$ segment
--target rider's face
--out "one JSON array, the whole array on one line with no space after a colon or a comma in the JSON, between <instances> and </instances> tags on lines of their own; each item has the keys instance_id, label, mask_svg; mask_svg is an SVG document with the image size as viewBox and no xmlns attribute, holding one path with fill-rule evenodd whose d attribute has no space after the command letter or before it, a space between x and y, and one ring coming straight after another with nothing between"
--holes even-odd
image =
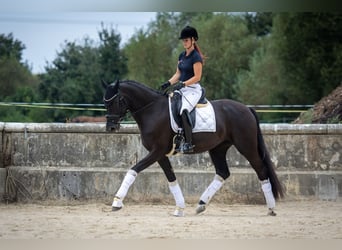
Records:
<instances>
[{"instance_id":1,"label":"rider's face","mask_svg":"<svg viewBox=\"0 0 342 250\"><path fill-rule=\"evenodd\" d=\"M191 38L184 38L186 39L182 39L183 45L185 49L190 49L192 47L193 43L193 39Z\"/></svg>"}]
</instances>

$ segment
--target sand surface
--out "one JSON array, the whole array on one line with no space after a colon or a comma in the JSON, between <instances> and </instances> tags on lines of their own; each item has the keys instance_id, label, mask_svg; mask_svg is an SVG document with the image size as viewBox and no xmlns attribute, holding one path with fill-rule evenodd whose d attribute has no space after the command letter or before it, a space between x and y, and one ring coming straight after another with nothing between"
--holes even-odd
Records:
<instances>
[{"instance_id":1,"label":"sand surface","mask_svg":"<svg viewBox=\"0 0 342 250\"><path fill-rule=\"evenodd\" d=\"M264 205L229 205L212 203L203 215L195 215L195 204L188 204L185 217L172 217L174 207L170 205L146 204L126 204L122 210L112 213L110 205L101 203L83 203L64 205L30 204L0 204L0 239L266 239L342 239L342 201L295 201L287 202L283 201L277 204L277 217L266 216L267 210Z\"/></svg>"}]
</instances>

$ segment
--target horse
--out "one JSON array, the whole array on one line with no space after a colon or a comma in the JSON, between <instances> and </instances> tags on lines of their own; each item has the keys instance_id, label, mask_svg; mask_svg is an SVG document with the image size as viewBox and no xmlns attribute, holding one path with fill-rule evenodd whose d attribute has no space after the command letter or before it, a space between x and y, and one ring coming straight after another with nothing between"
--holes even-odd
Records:
<instances>
[{"instance_id":1,"label":"horse","mask_svg":"<svg viewBox=\"0 0 342 250\"><path fill-rule=\"evenodd\" d=\"M120 123L127 113L130 112L139 129L143 145L149 153L128 170L113 200L112 211L118 211L124 206L123 201L130 187L134 182L138 174L157 161L166 176L169 185L169 189L175 200L176 206L173 216L184 216L185 203L183 194L169 159L173 145L173 141L176 134L170 126L170 116L168 110L168 95L160 91L133 80L118 80L110 84L103 82L102 84L105 89L103 99L107 114L106 132L117 132L120 128ZM267 214L272 216L276 215L275 208L275 201L284 197L284 190L278 178L263 138L256 112L242 103L229 99L211 100L216 119L216 132L205 132L193 133L194 150L191 154L202 153L208 151L212 162L215 168L215 175L212 182L202 194L196 208L196 215L204 212L215 193L219 190L230 175L226 157L227 150L233 145L249 162L259 179L268 209Z\"/></svg>"}]
</instances>

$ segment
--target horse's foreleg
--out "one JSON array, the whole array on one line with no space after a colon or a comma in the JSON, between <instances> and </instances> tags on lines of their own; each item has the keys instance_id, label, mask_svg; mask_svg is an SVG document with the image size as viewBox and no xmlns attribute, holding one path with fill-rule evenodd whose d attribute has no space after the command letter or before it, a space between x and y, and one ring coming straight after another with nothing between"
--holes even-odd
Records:
<instances>
[{"instance_id":1,"label":"horse's foreleg","mask_svg":"<svg viewBox=\"0 0 342 250\"><path fill-rule=\"evenodd\" d=\"M158 153L154 151L155 152L150 152L147 156L140 161L133 167L127 172L121 185L114 198L112 205L112 211L116 211L122 208L123 206L123 201L126 196L128 191L130 187L134 182L139 172L140 172L155 162L158 157Z\"/></svg>"},{"instance_id":2,"label":"horse's foreleg","mask_svg":"<svg viewBox=\"0 0 342 250\"><path fill-rule=\"evenodd\" d=\"M126 174L124 179L121 185L114 198L112 205L112 211L116 211L122 208L123 206L123 200L125 197L130 187L133 183L135 180L137 176L137 172L131 169L126 173Z\"/></svg>"},{"instance_id":3,"label":"horse's foreleg","mask_svg":"<svg viewBox=\"0 0 342 250\"><path fill-rule=\"evenodd\" d=\"M169 160L167 157L163 157L162 159L158 161L159 164L163 170L167 178L169 185L169 189L173 196L175 200L176 206L176 208L173 214L175 216L180 216L178 217L184 216L185 202L181 189L176 179L173 169Z\"/></svg>"},{"instance_id":4,"label":"horse's foreleg","mask_svg":"<svg viewBox=\"0 0 342 250\"><path fill-rule=\"evenodd\" d=\"M185 202L185 200L180 187L177 181L173 181L175 182L169 182L169 187L170 191L174 197L176 204L176 208L173 214L175 216L181 217L184 216Z\"/></svg>"}]
</instances>

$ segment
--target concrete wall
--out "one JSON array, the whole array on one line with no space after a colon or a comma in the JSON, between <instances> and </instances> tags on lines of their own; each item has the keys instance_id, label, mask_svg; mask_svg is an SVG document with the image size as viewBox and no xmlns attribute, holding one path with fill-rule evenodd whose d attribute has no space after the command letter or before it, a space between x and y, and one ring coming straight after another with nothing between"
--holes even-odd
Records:
<instances>
[{"instance_id":1,"label":"concrete wall","mask_svg":"<svg viewBox=\"0 0 342 250\"><path fill-rule=\"evenodd\" d=\"M0 129L2 137L0 144L0 197L5 193L5 187L11 191L7 198L23 200L47 200L94 199L111 200L122 180L126 171L148 152L142 147L138 129L135 125L127 125L121 129L120 133L105 133L105 124L66 124L50 123L46 124L28 123L0 123ZM287 199L306 197L313 197L329 200L336 200L342 197L342 125L301 125L279 124L261 124L266 143L280 179L287 190ZM227 158L232 174L216 198L221 201L237 201L256 202L263 199L257 177L247 161L233 147L228 151ZM171 162L188 201L196 200L213 178L214 172L208 153L189 156L179 156L171 157ZM165 178L159 167L155 164L140 174L130 191L127 198L134 200L167 200L172 201ZM6 175L10 177L7 181L5 186Z\"/></svg>"}]
</instances>

